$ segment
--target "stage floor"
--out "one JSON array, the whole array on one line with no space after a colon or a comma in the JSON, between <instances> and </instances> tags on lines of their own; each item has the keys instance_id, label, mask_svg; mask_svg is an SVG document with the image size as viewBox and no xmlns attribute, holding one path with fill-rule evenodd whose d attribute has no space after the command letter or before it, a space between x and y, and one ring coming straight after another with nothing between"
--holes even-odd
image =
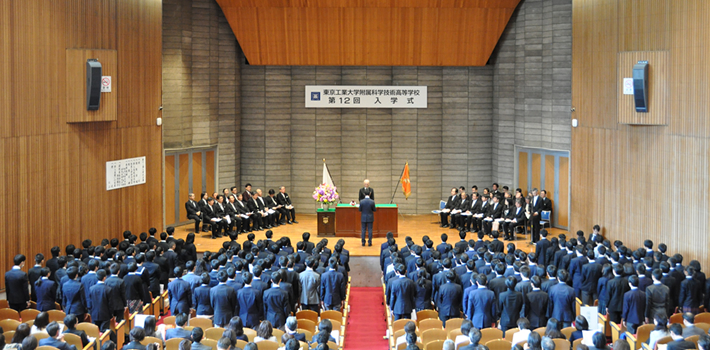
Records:
<instances>
[{"instance_id":1,"label":"stage floor","mask_svg":"<svg viewBox=\"0 0 710 350\"><path fill-rule=\"evenodd\" d=\"M399 246L403 245L405 236L411 236L415 243L421 244L423 235L428 235L438 246L441 233L447 233L449 237L448 242L452 245L459 240L458 230L439 227L438 221L434 223L436 218L431 214L423 215L400 215L398 223L399 234L396 239ZM317 242L323 238L317 236L317 229L316 214L297 214L299 224L283 225L272 229L275 240L285 235L289 237L294 247L298 241L302 240L302 233L311 232L310 242ZM386 238L374 238L372 247L367 246L363 247L359 238L343 238L346 242L345 249L349 250L351 256L379 256L380 245L385 242ZM228 237L212 240L210 232L203 232L196 237L195 244L198 252L215 251L221 249L223 241L229 241ZM533 250L533 245L528 243L531 236L518 235L518 240L514 242L519 249L528 252ZM194 228L194 223L177 227L174 234L175 238L185 238ZM561 229L552 228L548 230L550 238L568 232ZM256 240L265 239L266 230L254 232ZM329 242L329 248L333 246L340 237L326 237ZM246 234L240 234L237 241L241 243L246 240ZM474 234L469 233L466 239L478 239ZM504 241L507 246L508 241Z\"/></svg>"}]
</instances>

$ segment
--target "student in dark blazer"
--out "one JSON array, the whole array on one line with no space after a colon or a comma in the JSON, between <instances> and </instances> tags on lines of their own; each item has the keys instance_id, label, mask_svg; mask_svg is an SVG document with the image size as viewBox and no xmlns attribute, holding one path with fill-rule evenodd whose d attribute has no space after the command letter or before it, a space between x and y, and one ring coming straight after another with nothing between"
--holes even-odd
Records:
<instances>
[{"instance_id":1,"label":"student in dark blazer","mask_svg":"<svg viewBox=\"0 0 710 350\"><path fill-rule=\"evenodd\" d=\"M332 310L341 311L346 295L346 290L347 282L342 273L337 271L337 260L335 257L331 257L328 262L328 269L325 273L321 274L320 283L320 287L321 307L325 310Z\"/></svg>"},{"instance_id":2,"label":"student in dark blazer","mask_svg":"<svg viewBox=\"0 0 710 350\"><path fill-rule=\"evenodd\" d=\"M563 327L569 327L575 318L575 300L574 289L565 283L569 277L568 272L563 269L558 271L557 275L558 279L558 284L554 286L550 287L549 297L550 301L548 305L548 317L555 318L563 324Z\"/></svg>"},{"instance_id":3,"label":"student in dark blazer","mask_svg":"<svg viewBox=\"0 0 710 350\"><path fill-rule=\"evenodd\" d=\"M130 342L124 345L123 350L145 350L147 346L140 344L145 338L145 330L141 327L135 327L131 329L129 334L130 338Z\"/></svg>"},{"instance_id":4,"label":"student in dark blazer","mask_svg":"<svg viewBox=\"0 0 710 350\"><path fill-rule=\"evenodd\" d=\"M210 300L210 277L208 273L203 273L200 277L202 283L196 288L195 288L192 294L193 301L192 304L196 311L196 316L208 316L212 317L214 313Z\"/></svg>"},{"instance_id":5,"label":"student in dark blazer","mask_svg":"<svg viewBox=\"0 0 710 350\"><path fill-rule=\"evenodd\" d=\"M199 327L195 327L191 332L191 339L192 341L191 350L209 350L213 349L209 346L200 343L203 339L204 335L204 331Z\"/></svg>"},{"instance_id":6,"label":"student in dark blazer","mask_svg":"<svg viewBox=\"0 0 710 350\"><path fill-rule=\"evenodd\" d=\"M519 318L524 316L523 308L524 302L524 297L522 293L514 290L518 281L512 276L508 276L506 280L507 291L502 293L498 297L498 310L500 310L500 328L503 332L503 336L505 336L505 332L509 329L517 327L517 321Z\"/></svg>"},{"instance_id":7,"label":"student in dark blazer","mask_svg":"<svg viewBox=\"0 0 710 350\"><path fill-rule=\"evenodd\" d=\"M110 287L112 298L111 303L114 317L116 317L117 322L123 319L124 314L124 310L127 306L125 287L123 280L118 275L120 268L118 264L114 263L109 268L111 274L105 281L106 285Z\"/></svg>"},{"instance_id":8,"label":"student in dark blazer","mask_svg":"<svg viewBox=\"0 0 710 350\"><path fill-rule=\"evenodd\" d=\"M253 274L246 272L242 275L245 285L237 294L237 299L238 303L236 308L238 316L242 319L245 327L255 329L263 318L263 295L256 289L252 287ZM217 310L215 307L215 318L217 318Z\"/></svg>"},{"instance_id":9,"label":"student in dark blazer","mask_svg":"<svg viewBox=\"0 0 710 350\"><path fill-rule=\"evenodd\" d=\"M620 263L613 266L613 269L614 278L607 281L606 286L607 313L609 320L619 324L621 321L621 314L623 310L623 299L624 295L629 289L628 283L626 278L622 277L623 273L623 267Z\"/></svg>"},{"instance_id":10,"label":"student in dark blazer","mask_svg":"<svg viewBox=\"0 0 710 350\"><path fill-rule=\"evenodd\" d=\"M682 312L689 312L696 315L699 311L699 307L703 301L700 291L702 290L699 286L699 282L695 279L693 277L695 270L691 265L684 268L685 278L680 282L680 287L678 307L682 309Z\"/></svg>"},{"instance_id":11,"label":"student in dark blazer","mask_svg":"<svg viewBox=\"0 0 710 350\"><path fill-rule=\"evenodd\" d=\"M19 312L30 307L29 281L28 276L22 269L25 263L26 257L21 254L15 256L13 260L14 266L5 275L6 296L9 306L13 309Z\"/></svg>"},{"instance_id":12,"label":"student in dark blazer","mask_svg":"<svg viewBox=\"0 0 710 350\"><path fill-rule=\"evenodd\" d=\"M156 298L160 293L160 287L161 269L159 265L154 262L156 255L155 251L149 251L145 253L146 260L143 264L143 267L148 275L149 277L149 286L148 291L152 294L152 298Z\"/></svg>"},{"instance_id":13,"label":"student in dark blazer","mask_svg":"<svg viewBox=\"0 0 710 350\"><path fill-rule=\"evenodd\" d=\"M645 314L646 320L649 324L653 321L656 314L661 314L666 315L669 309L670 299L670 292L669 288L661 283L662 273L660 269L654 269L652 273L653 284L646 288L646 310Z\"/></svg>"},{"instance_id":14,"label":"student in dark blazer","mask_svg":"<svg viewBox=\"0 0 710 350\"><path fill-rule=\"evenodd\" d=\"M496 294L488 288L488 280L486 276L480 273L476 281L477 289L470 291L468 297L466 308L467 312L466 317L472 322L473 326L479 329L490 328L495 322L497 317Z\"/></svg>"},{"instance_id":15,"label":"student in dark blazer","mask_svg":"<svg viewBox=\"0 0 710 350\"><path fill-rule=\"evenodd\" d=\"M694 349L696 348L695 344L691 342L684 339L682 334L683 332L683 327L679 324L671 324L669 328L670 334L672 341L667 344L667 350L679 350Z\"/></svg>"},{"instance_id":16,"label":"student in dark blazer","mask_svg":"<svg viewBox=\"0 0 710 350\"><path fill-rule=\"evenodd\" d=\"M453 208L458 212L455 214L450 214L451 218L451 224L460 231L465 231L466 221L469 216L462 216L461 214L466 212L470 210L471 205L471 201L465 192L462 192L459 197L459 202L456 208Z\"/></svg>"},{"instance_id":17,"label":"student in dark blazer","mask_svg":"<svg viewBox=\"0 0 710 350\"><path fill-rule=\"evenodd\" d=\"M644 316L646 305L646 295L638 288L639 280L638 276L634 275L628 276L628 282L630 290L624 294L623 303L623 309L621 317L622 319L622 325L626 327L631 334L636 334L636 328L644 323Z\"/></svg>"},{"instance_id":18,"label":"student in dark blazer","mask_svg":"<svg viewBox=\"0 0 710 350\"><path fill-rule=\"evenodd\" d=\"M437 306L440 320L444 323L451 318L457 318L461 317L462 288L459 284L455 283L457 276L453 270L446 271L446 283L441 286L437 295L435 303Z\"/></svg>"},{"instance_id":19,"label":"student in dark blazer","mask_svg":"<svg viewBox=\"0 0 710 350\"><path fill-rule=\"evenodd\" d=\"M202 220L201 217L202 212L201 212L197 202L195 201L195 197L194 193L189 193L188 200L185 204L187 215L187 220L194 220L195 224L195 233L200 233L200 224Z\"/></svg>"},{"instance_id":20,"label":"student in dark blazer","mask_svg":"<svg viewBox=\"0 0 710 350\"><path fill-rule=\"evenodd\" d=\"M62 304L64 312L68 315L71 314L75 315L78 319L83 320L87 310L86 294L84 290L84 286L77 280L78 268L73 266L67 270L69 279L63 286L62 291Z\"/></svg>"},{"instance_id":21,"label":"student in dark blazer","mask_svg":"<svg viewBox=\"0 0 710 350\"><path fill-rule=\"evenodd\" d=\"M535 251L537 259L537 264L540 266L547 266L548 264L547 256L547 252L551 247L551 242L547 239L547 235L548 235L547 231L543 229L539 232L542 238L538 240L535 244Z\"/></svg>"},{"instance_id":22,"label":"student in dark blazer","mask_svg":"<svg viewBox=\"0 0 710 350\"><path fill-rule=\"evenodd\" d=\"M482 201L478 193L473 193L471 196L471 204L469 210L472 215L466 217L466 226L465 228L467 232L477 232L481 230L480 228L479 221L473 217L473 214L478 214L481 210Z\"/></svg>"},{"instance_id":23,"label":"student in dark blazer","mask_svg":"<svg viewBox=\"0 0 710 350\"><path fill-rule=\"evenodd\" d=\"M76 316L72 314L68 313L65 317L63 321L65 326L63 333L68 333L73 334L80 337L82 342L82 346L84 347L89 344L88 336L85 331L76 329L75 327L78 321Z\"/></svg>"},{"instance_id":24,"label":"student in dark blazer","mask_svg":"<svg viewBox=\"0 0 710 350\"><path fill-rule=\"evenodd\" d=\"M129 314L137 311L141 311L143 305L150 304L151 300L143 278L137 273L138 266L135 261L128 264L128 274L123 278L125 287L126 298L129 309Z\"/></svg>"},{"instance_id":25,"label":"student in dark blazer","mask_svg":"<svg viewBox=\"0 0 710 350\"><path fill-rule=\"evenodd\" d=\"M503 212L504 208L503 204L499 203L499 200L497 196L492 196L492 202L488 208L488 212L484 216L482 223L483 229L486 234L490 235L491 233L493 222L503 217Z\"/></svg>"},{"instance_id":26,"label":"student in dark blazer","mask_svg":"<svg viewBox=\"0 0 710 350\"><path fill-rule=\"evenodd\" d=\"M59 331L60 328L58 323L56 321L50 323L46 328L49 338L41 339L38 344L40 346L49 346L54 347L60 350L77 350L76 347L65 342L62 335Z\"/></svg>"},{"instance_id":27,"label":"student in dark blazer","mask_svg":"<svg viewBox=\"0 0 710 350\"><path fill-rule=\"evenodd\" d=\"M508 214L503 224L503 230L505 234L504 240L514 240L515 236L515 230L517 226L525 225L525 212L520 201L516 200L514 207L510 208Z\"/></svg>"},{"instance_id":28,"label":"student in dark blazer","mask_svg":"<svg viewBox=\"0 0 710 350\"><path fill-rule=\"evenodd\" d=\"M581 299L584 305L593 305L593 301L597 298L597 284L602 275L603 266L596 262L594 250L591 249L587 251L587 257L588 263L583 266L581 272L582 278L580 290L581 290Z\"/></svg>"},{"instance_id":29,"label":"student in dark blazer","mask_svg":"<svg viewBox=\"0 0 710 350\"><path fill-rule=\"evenodd\" d=\"M411 279L406 277L406 267L402 264L397 264L395 267L396 277L388 285L386 289L387 301L391 311L394 315L395 320L411 318L412 311L415 307L416 296L416 285Z\"/></svg>"},{"instance_id":30,"label":"student in dark blazer","mask_svg":"<svg viewBox=\"0 0 710 350\"><path fill-rule=\"evenodd\" d=\"M584 256L584 246L579 245L573 249L577 257L573 257L570 261L569 268L569 274L571 275L572 285L574 289L576 298L581 298L582 283L583 279L582 269L588 262L587 257Z\"/></svg>"},{"instance_id":31,"label":"student in dark blazer","mask_svg":"<svg viewBox=\"0 0 710 350\"><path fill-rule=\"evenodd\" d=\"M263 293L263 302L265 319L271 322L272 326L276 328L282 328L286 321L286 317L290 315L291 311L290 309L288 292L280 288L282 276L280 272L273 272L271 275L272 286Z\"/></svg>"},{"instance_id":32,"label":"student in dark blazer","mask_svg":"<svg viewBox=\"0 0 710 350\"><path fill-rule=\"evenodd\" d=\"M27 272L29 284L31 289L30 297L32 301L37 301L36 296L35 286L35 282L41 277L42 264L44 260L44 255L40 253L35 256L35 265L31 268Z\"/></svg>"},{"instance_id":33,"label":"student in dark blazer","mask_svg":"<svg viewBox=\"0 0 710 350\"><path fill-rule=\"evenodd\" d=\"M96 273L97 283L91 287L90 293L90 297L87 301L92 321L99 327L102 332L108 329L110 319L113 317L112 302L112 294L111 287L105 284L106 274L105 270L98 270Z\"/></svg>"},{"instance_id":34,"label":"student in dark blazer","mask_svg":"<svg viewBox=\"0 0 710 350\"><path fill-rule=\"evenodd\" d=\"M233 288L226 285L228 275L226 271L218 271L217 278L219 283L210 290L210 301L212 308L214 311L214 324L219 327L224 327L229 324L229 322L235 312L239 310L237 304L237 296Z\"/></svg>"},{"instance_id":35,"label":"student in dark blazer","mask_svg":"<svg viewBox=\"0 0 710 350\"><path fill-rule=\"evenodd\" d=\"M361 236L362 246L365 246L366 232L368 233L368 245L372 247L372 233L374 218L374 213L376 209L374 200L368 196L366 196L360 201L359 210L361 213Z\"/></svg>"},{"instance_id":36,"label":"student in dark blazer","mask_svg":"<svg viewBox=\"0 0 710 350\"><path fill-rule=\"evenodd\" d=\"M532 276L531 279L533 290L525 295L525 315L529 320L531 324L531 328L534 329L545 326L547 323L547 312L549 300L549 295L540 289L541 285L541 280L539 276Z\"/></svg>"},{"instance_id":37,"label":"student in dark blazer","mask_svg":"<svg viewBox=\"0 0 710 350\"><path fill-rule=\"evenodd\" d=\"M55 301L57 294L57 283L49 279L51 272L48 268L43 268L41 273L42 277L35 282L35 288L37 295L37 310L42 312L44 311L55 310Z\"/></svg>"},{"instance_id":38,"label":"student in dark blazer","mask_svg":"<svg viewBox=\"0 0 710 350\"><path fill-rule=\"evenodd\" d=\"M168 286L168 293L170 304L171 314L189 314L192 306L192 300L190 284L182 278L184 270L181 266L176 266L173 272L176 277Z\"/></svg>"},{"instance_id":39,"label":"student in dark blazer","mask_svg":"<svg viewBox=\"0 0 710 350\"><path fill-rule=\"evenodd\" d=\"M167 329L165 335L165 340L177 338L190 339L191 335L190 331L184 328L184 327L188 321L188 314L179 314L175 316L175 323L176 327Z\"/></svg>"}]
</instances>

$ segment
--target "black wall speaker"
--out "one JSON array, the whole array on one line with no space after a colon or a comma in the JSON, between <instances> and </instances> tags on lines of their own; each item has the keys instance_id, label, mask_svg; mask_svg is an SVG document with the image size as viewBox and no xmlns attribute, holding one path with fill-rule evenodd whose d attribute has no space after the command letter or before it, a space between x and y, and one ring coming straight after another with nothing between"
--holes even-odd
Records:
<instances>
[{"instance_id":1,"label":"black wall speaker","mask_svg":"<svg viewBox=\"0 0 710 350\"><path fill-rule=\"evenodd\" d=\"M636 112L648 112L648 73L649 65L648 61L638 61L638 64L634 65L632 74L635 106Z\"/></svg>"},{"instance_id":2,"label":"black wall speaker","mask_svg":"<svg viewBox=\"0 0 710 350\"><path fill-rule=\"evenodd\" d=\"M97 59L88 59L86 65L86 74L87 84L86 88L87 98L87 110L97 110L99 109L101 93L102 65Z\"/></svg>"}]
</instances>

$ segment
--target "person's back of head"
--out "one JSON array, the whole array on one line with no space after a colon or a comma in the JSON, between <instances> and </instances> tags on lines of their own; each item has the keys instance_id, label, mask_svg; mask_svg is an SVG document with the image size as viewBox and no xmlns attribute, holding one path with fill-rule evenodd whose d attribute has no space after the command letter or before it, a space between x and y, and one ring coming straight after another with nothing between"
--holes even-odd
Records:
<instances>
[{"instance_id":1,"label":"person's back of head","mask_svg":"<svg viewBox=\"0 0 710 350\"><path fill-rule=\"evenodd\" d=\"M23 339L22 344L22 350L34 350L36 349L38 345L38 341L37 340L34 336L30 335Z\"/></svg>"},{"instance_id":2,"label":"person's back of head","mask_svg":"<svg viewBox=\"0 0 710 350\"><path fill-rule=\"evenodd\" d=\"M191 340L196 343L198 343L202 340L204 333L201 327L195 327L191 332Z\"/></svg>"},{"instance_id":3,"label":"person's back of head","mask_svg":"<svg viewBox=\"0 0 710 350\"><path fill-rule=\"evenodd\" d=\"M555 350L555 344L553 340L551 338L547 337L543 337L541 343L541 348L544 350Z\"/></svg>"},{"instance_id":4,"label":"person's back of head","mask_svg":"<svg viewBox=\"0 0 710 350\"><path fill-rule=\"evenodd\" d=\"M613 343L612 348L615 350L630 350L630 346L627 340L625 339L618 339L617 341Z\"/></svg>"},{"instance_id":5,"label":"person's back of head","mask_svg":"<svg viewBox=\"0 0 710 350\"><path fill-rule=\"evenodd\" d=\"M416 333L412 332L413 333L406 333L405 335L405 339L407 344L416 344L418 337Z\"/></svg>"},{"instance_id":6,"label":"person's back of head","mask_svg":"<svg viewBox=\"0 0 710 350\"><path fill-rule=\"evenodd\" d=\"M540 349L541 347L541 335L537 332L531 332L528 336L528 349L533 350Z\"/></svg>"},{"instance_id":7,"label":"person's back of head","mask_svg":"<svg viewBox=\"0 0 710 350\"><path fill-rule=\"evenodd\" d=\"M605 349L606 347L606 337L603 333L599 332L597 332L593 335L592 340L593 344L596 349Z\"/></svg>"},{"instance_id":8,"label":"person's back of head","mask_svg":"<svg viewBox=\"0 0 710 350\"><path fill-rule=\"evenodd\" d=\"M704 334L700 336L698 340L698 350L710 350L710 336L706 334Z\"/></svg>"},{"instance_id":9,"label":"person's back of head","mask_svg":"<svg viewBox=\"0 0 710 350\"><path fill-rule=\"evenodd\" d=\"M675 339L679 337L682 338L683 328L680 324L676 323L670 325L669 330L671 334L671 336Z\"/></svg>"},{"instance_id":10,"label":"person's back of head","mask_svg":"<svg viewBox=\"0 0 710 350\"><path fill-rule=\"evenodd\" d=\"M183 339L179 344L178 350L190 350L192 345L192 341L188 339Z\"/></svg>"},{"instance_id":11,"label":"person's back of head","mask_svg":"<svg viewBox=\"0 0 710 350\"><path fill-rule=\"evenodd\" d=\"M531 324L529 320L525 317L520 317L517 321L517 325L520 331L521 330L528 330L531 328Z\"/></svg>"},{"instance_id":12,"label":"person's back of head","mask_svg":"<svg viewBox=\"0 0 710 350\"><path fill-rule=\"evenodd\" d=\"M297 350L300 348L300 344L298 340L294 339L289 339L285 344L285 350Z\"/></svg>"},{"instance_id":13,"label":"person's back of head","mask_svg":"<svg viewBox=\"0 0 710 350\"><path fill-rule=\"evenodd\" d=\"M447 339L446 341L445 339L443 346L442 345L442 350L455 350L455 344L453 340L449 339Z\"/></svg>"},{"instance_id":14,"label":"person's back of head","mask_svg":"<svg viewBox=\"0 0 710 350\"><path fill-rule=\"evenodd\" d=\"M472 327L468 334L470 342L470 344L474 346L478 346L480 341L482 337L481 331L477 328L473 328Z\"/></svg>"},{"instance_id":15,"label":"person's back of head","mask_svg":"<svg viewBox=\"0 0 710 350\"><path fill-rule=\"evenodd\" d=\"M686 312L682 314L682 315L684 322L686 325L690 325L694 324L694 316L693 314L689 312Z\"/></svg>"},{"instance_id":16,"label":"person's back of head","mask_svg":"<svg viewBox=\"0 0 710 350\"><path fill-rule=\"evenodd\" d=\"M60 334L59 333L59 324L55 321L54 321L50 323L49 324L46 328L46 330L49 336L53 338Z\"/></svg>"},{"instance_id":17,"label":"person's back of head","mask_svg":"<svg viewBox=\"0 0 710 350\"><path fill-rule=\"evenodd\" d=\"M130 340L133 342L141 342L144 340L145 336L145 332L143 328L141 327L135 327L130 331L129 336L130 334Z\"/></svg>"}]
</instances>

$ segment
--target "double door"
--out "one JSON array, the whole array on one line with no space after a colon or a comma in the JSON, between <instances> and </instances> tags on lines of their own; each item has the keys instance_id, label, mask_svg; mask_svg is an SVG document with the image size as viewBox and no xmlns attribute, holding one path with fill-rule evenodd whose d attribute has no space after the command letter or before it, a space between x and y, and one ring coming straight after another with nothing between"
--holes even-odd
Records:
<instances>
[{"instance_id":1,"label":"double door","mask_svg":"<svg viewBox=\"0 0 710 350\"><path fill-rule=\"evenodd\" d=\"M569 229L570 185L570 172L569 151L560 151L531 148L516 148L517 156L516 161L517 175L517 183L516 188L521 188L526 196L536 187L539 191L546 190L547 196L552 202L553 209L551 218L552 226L565 229Z\"/></svg>"}]
</instances>

